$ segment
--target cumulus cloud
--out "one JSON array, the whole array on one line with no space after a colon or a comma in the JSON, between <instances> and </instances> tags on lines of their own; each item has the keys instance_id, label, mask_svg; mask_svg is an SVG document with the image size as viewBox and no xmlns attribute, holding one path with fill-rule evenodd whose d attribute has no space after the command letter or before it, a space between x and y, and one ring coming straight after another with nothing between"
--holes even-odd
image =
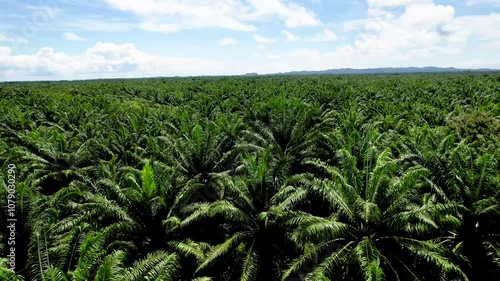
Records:
<instances>
[{"instance_id":1,"label":"cumulus cloud","mask_svg":"<svg viewBox=\"0 0 500 281\"><path fill-rule=\"evenodd\" d=\"M451 32L452 28L446 26L455 20L454 15L454 9L452 6L438 5L425 1L379 1L369 1L376 2L378 6L391 5L407 5L399 16L391 14L385 14L383 9L376 12L372 12L372 16L362 20L346 23L345 28L347 30L359 32L352 46L359 52L388 53L394 52L401 49L406 49L427 48L440 46L444 48L448 46L456 47L452 45L459 39Z\"/></svg>"},{"instance_id":2,"label":"cumulus cloud","mask_svg":"<svg viewBox=\"0 0 500 281\"><path fill-rule=\"evenodd\" d=\"M270 73L297 70L317 70L348 67L357 68L392 66L428 66L483 67L500 68L500 57L496 55L500 45L500 13L485 15L458 16L451 5L437 4L432 1L411 1L369 0L366 17L345 23L344 28L352 38L347 42L340 29L323 28L320 33L301 38L295 35L295 31L287 27L282 27L280 37L289 41L303 40L308 41L335 41L327 51L316 49L277 49L276 38L263 36L278 36L274 34L252 32L255 43L255 55L242 56L229 62L224 59L205 59L197 57L166 57L144 53L133 44L98 43L77 55L70 55L54 48L43 48L31 54L17 54L13 47L0 47L0 80L18 80L22 77L45 77L56 79L91 77L127 77L224 74L240 74L248 72ZM159 1L147 0L144 5L153 3L158 10L140 6L134 13L140 18L143 29L163 32L208 27L229 28L231 20L241 25L232 25L235 30L253 30L257 21L278 19L285 26L293 13L303 12L308 13L307 9L294 8L290 1L270 0L266 1L254 0L243 1L235 0L216 1L214 10L223 20L212 22L214 15L203 15L211 1L187 0L167 11L163 3L177 3L182 1ZM0 36L0 45L12 45L16 39L6 34ZM227 46L238 42L224 34L217 43ZM116 19L119 29L130 29L135 25ZM117 4L125 10L137 2L124 0ZM178 7L197 6L201 9L189 11ZM475 47L473 54L465 48L472 43ZM298 44L287 44L288 48L298 46ZM292 21L287 24L293 26Z\"/></svg>"},{"instance_id":3,"label":"cumulus cloud","mask_svg":"<svg viewBox=\"0 0 500 281\"><path fill-rule=\"evenodd\" d=\"M217 74L229 74L240 70L240 66L222 61L214 61L192 57L165 57L148 54L138 50L134 44L98 43L79 55L69 55L48 47L42 48L34 54L14 54L10 47L0 47L0 79L7 80L33 79L41 77L57 77L58 79L88 77L129 77L152 76L196 75Z\"/></svg>"},{"instance_id":4,"label":"cumulus cloud","mask_svg":"<svg viewBox=\"0 0 500 281\"><path fill-rule=\"evenodd\" d=\"M415 4L408 6L403 14L399 19L399 22L403 25L409 27L418 27L427 28L432 27L449 22L451 20L454 18L454 9L452 6L436 5L431 3L429 4Z\"/></svg>"},{"instance_id":5,"label":"cumulus cloud","mask_svg":"<svg viewBox=\"0 0 500 281\"><path fill-rule=\"evenodd\" d=\"M254 11L241 16L242 19L252 20L256 21L268 18L278 17L284 22L285 26L291 28L305 26L317 26L321 24L315 13L295 3L292 3L281 0L250 0L246 1L250 4L250 9Z\"/></svg>"},{"instance_id":6,"label":"cumulus cloud","mask_svg":"<svg viewBox=\"0 0 500 281\"><path fill-rule=\"evenodd\" d=\"M500 68L500 58L491 58L488 54L492 53L492 45L490 50L480 49L482 53L470 60L464 60L462 51L458 48L450 48L434 47L404 50L399 50L389 53L375 53L361 52L356 48L350 45L345 45L333 49L329 51L322 51L312 48L298 48L284 53L280 55L280 59L273 60L259 61L259 65L252 69L262 74L271 73L285 72L293 70L322 70L336 68L362 68L385 67L406 67L410 66L423 67L430 65L440 67L450 67L479 68L483 67ZM411 61L411 66L407 63Z\"/></svg>"},{"instance_id":7,"label":"cumulus cloud","mask_svg":"<svg viewBox=\"0 0 500 281\"><path fill-rule=\"evenodd\" d=\"M445 34L456 42L465 43L469 38L473 38L485 41L493 41L500 40L500 33L497 31L500 30L500 13L493 13L488 15L465 16L456 18L442 25L442 29Z\"/></svg>"},{"instance_id":8,"label":"cumulus cloud","mask_svg":"<svg viewBox=\"0 0 500 281\"><path fill-rule=\"evenodd\" d=\"M76 34L71 32L66 32L68 33L64 33L64 38L69 41L75 41L82 42L86 41L86 38L80 36Z\"/></svg>"},{"instance_id":9,"label":"cumulus cloud","mask_svg":"<svg viewBox=\"0 0 500 281\"><path fill-rule=\"evenodd\" d=\"M222 46L236 45L237 43L237 42L234 38L230 38L228 37L229 38L224 38L219 41L219 45Z\"/></svg>"},{"instance_id":10,"label":"cumulus cloud","mask_svg":"<svg viewBox=\"0 0 500 281\"><path fill-rule=\"evenodd\" d=\"M344 48L344 52L352 59L371 57L382 57L386 56L397 60L415 62L415 58L456 58L455 62L451 61L450 65L456 65L468 42L475 40L476 44L483 46L493 46L493 42L500 40L500 15L494 12L488 15L464 16L456 16L454 7L450 5L440 5L431 0L368 0L368 9L366 18L351 21L344 23L344 31L348 32L354 36L354 42ZM486 64L495 65L499 61L475 60L475 62L481 61ZM490 49L484 49L490 55L495 52ZM431 60L429 64L436 65ZM481 56L478 51L476 56Z\"/></svg>"},{"instance_id":11,"label":"cumulus cloud","mask_svg":"<svg viewBox=\"0 0 500 281\"><path fill-rule=\"evenodd\" d=\"M105 0L111 7L123 11L133 13L141 18L141 23L138 25L144 30L156 32L175 32L187 29L214 28L220 28L238 31L253 31L257 29L252 23L278 18L288 27L316 26L321 24L315 13L298 4L282 0L221 0L217 1L207 0L188 0L184 1L168 0L163 1L153 0L134 1L130 0Z\"/></svg>"},{"instance_id":12,"label":"cumulus cloud","mask_svg":"<svg viewBox=\"0 0 500 281\"><path fill-rule=\"evenodd\" d=\"M0 80L8 81L12 80L71 79L134 77L169 76L213 75L227 75L242 74L252 70L261 74L283 72L297 70L319 70L348 67L355 68L364 68L390 66L395 67L409 66L407 61L412 60L412 66L424 66L431 65L445 67L451 66L462 67L483 67L500 68L500 58L493 56L498 48L500 40L491 44L478 47L476 56L463 59L462 49L455 47L451 48L436 46L408 49L398 49L393 52L366 52L359 48L351 45L344 45L325 52L315 49L298 48L273 54L260 55L256 53L250 58L243 58L237 61L211 60L193 57L166 57L144 53L133 44L98 43L78 55L69 55L51 48L43 48L32 54L15 54L10 47L0 47Z\"/></svg>"}]
</instances>

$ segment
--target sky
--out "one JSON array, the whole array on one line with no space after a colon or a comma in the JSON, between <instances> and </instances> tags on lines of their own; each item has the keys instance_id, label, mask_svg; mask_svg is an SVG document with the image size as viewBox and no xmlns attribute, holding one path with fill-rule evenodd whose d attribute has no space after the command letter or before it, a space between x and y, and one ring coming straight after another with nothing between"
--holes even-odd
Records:
<instances>
[{"instance_id":1,"label":"sky","mask_svg":"<svg viewBox=\"0 0 500 281\"><path fill-rule=\"evenodd\" d=\"M93 79L99 78L218 75L239 75L252 72L262 74L306 70L321 70L337 68L358 68L426 66L500 69L500 0L255 0L46 0L32 1L0 0L0 81Z\"/></svg>"}]
</instances>

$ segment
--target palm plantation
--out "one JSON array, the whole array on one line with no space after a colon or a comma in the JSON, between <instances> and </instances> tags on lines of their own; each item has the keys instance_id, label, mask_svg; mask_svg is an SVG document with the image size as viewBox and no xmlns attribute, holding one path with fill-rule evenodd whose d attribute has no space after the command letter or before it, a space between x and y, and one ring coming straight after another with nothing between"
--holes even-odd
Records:
<instances>
[{"instance_id":1,"label":"palm plantation","mask_svg":"<svg viewBox=\"0 0 500 281\"><path fill-rule=\"evenodd\" d=\"M498 280L500 275L500 77L498 73L441 75L207 78L78 81L50 83L0 83L0 162L2 169L0 187L0 223L7 225L9 207L7 166L15 163L16 271L10 272L7 256L10 251L9 228L0 229L0 280L229 280Z\"/></svg>"}]
</instances>

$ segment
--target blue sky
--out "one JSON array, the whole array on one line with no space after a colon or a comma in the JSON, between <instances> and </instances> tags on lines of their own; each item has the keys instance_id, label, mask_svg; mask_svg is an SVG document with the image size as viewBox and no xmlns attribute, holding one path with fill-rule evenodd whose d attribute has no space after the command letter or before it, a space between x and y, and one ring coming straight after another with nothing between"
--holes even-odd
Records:
<instances>
[{"instance_id":1,"label":"blue sky","mask_svg":"<svg viewBox=\"0 0 500 281\"><path fill-rule=\"evenodd\" d=\"M30 1L0 0L0 81L21 80L44 80L131 77L243 74L249 72L270 73L300 70L320 70L334 68L352 68L428 66L471 68L500 68L500 0L294 0L86 0L48 0Z\"/></svg>"}]
</instances>

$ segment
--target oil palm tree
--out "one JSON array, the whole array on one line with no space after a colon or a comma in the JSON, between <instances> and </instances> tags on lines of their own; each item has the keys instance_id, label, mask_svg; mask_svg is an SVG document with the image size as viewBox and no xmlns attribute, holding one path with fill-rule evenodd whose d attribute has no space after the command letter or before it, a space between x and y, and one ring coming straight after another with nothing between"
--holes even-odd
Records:
<instances>
[{"instance_id":1,"label":"oil palm tree","mask_svg":"<svg viewBox=\"0 0 500 281\"><path fill-rule=\"evenodd\" d=\"M27 180L33 188L39 188L43 194L49 195L70 184L73 180L85 178L85 173L93 168L94 161L88 146L91 142L90 140L84 141L74 139L67 133L61 133L57 128L49 128L41 127L36 130L28 133L21 132L15 135L18 145L14 149L14 155L18 157L17 163L23 167L23 171L27 173Z\"/></svg>"},{"instance_id":2,"label":"oil palm tree","mask_svg":"<svg viewBox=\"0 0 500 281\"><path fill-rule=\"evenodd\" d=\"M465 260L465 270L471 280L493 280L499 277L500 263L500 226L498 222L500 218L500 193L498 189L500 178L498 167L498 152L491 154L477 155L474 149L462 143L451 152L451 163L453 179L452 184L448 190L449 196L452 200L461 204L465 207L461 212L463 223L462 227L454 233L450 240L456 253Z\"/></svg>"},{"instance_id":3,"label":"oil palm tree","mask_svg":"<svg viewBox=\"0 0 500 281\"><path fill-rule=\"evenodd\" d=\"M291 174L303 172L305 168L302 164L302 161L313 153L316 139L319 133L329 127L330 117L330 112L322 112L320 108L313 105L306 104L295 99L290 100L274 99L270 103L263 106L263 108L250 118L250 122L247 129L242 131L242 139L238 145L238 149L243 152L262 151L271 146L272 152L273 160L281 165L283 170L288 170Z\"/></svg>"},{"instance_id":4,"label":"oil palm tree","mask_svg":"<svg viewBox=\"0 0 500 281\"><path fill-rule=\"evenodd\" d=\"M35 280L66 281L86 281L90 280L99 281L124 280L136 281L143 280L177 280L178 272L180 267L177 255L159 251L150 253L145 257L138 260L128 267L126 265L127 254L123 251L117 250L107 253L107 247L104 233L94 232L89 232L78 246L78 257L74 269L67 271L61 268L59 263L50 260L46 247L45 242L38 240L38 254L40 257L38 270L41 271Z\"/></svg>"},{"instance_id":5,"label":"oil palm tree","mask_svg":"<svg viewBox=\"0 0 500 281\"><path fill-rule=\"evenodd\" d=\"M239 169L243 176L223 177L219 180L221 187L220 193L221 200L211 203L198 203L185 208L191 214L182 223L182 227L194 226L201 221L206 221L220 225L220 229L226 234L222 243L213 246L204 261L198 268L197 272L206 272L220 280L260 280L265 279L274 280L278 278L284 266L288 256L293 255L295 251L293 244L286 232L282 213L276 211L275 204L277 204L279 188L285 179L284 175L277 177L280 173L273 170L282 168L271 161L270 148L259 153L255 158L249 155L243 160L243 164Z\"/></svg>"},{"instance_id":6,"label":"oil palm tree","mask_svg":"<svg viewBox=\"0 0 500 281\"><path fill-rule=\"evenodd\" d=\"M38 211L32 220L37 230L33 235L31 246L31 259L32 275L39 276L52 264L64 272L73 271L78 265L78 261L81 256L79 250L90 233L97 231L105 240L104 254L109 254L113 251L122 251L126 253L126 266L131 266L131 261L145 259L151 254L163 252L162 256L178 251L183 256L193 256L195 261L203 259L203 251L198 250L198 244L190 241L177 241L175 232L180 223L180 219L176 217L178 199L167 178L161 185L156 185L152 166L148 161L141 172L130 167L119 169L114 168L116 158L113 158L108 168L102 168L104 173L108 172L111 178L98 180L89 187L87 183L75 182L39 203ZM45 262L45 266L40 266L40 245L46 245L44 260L52 260L52 263ZM120 173L124 177L114 182L116 173Z\"/></svg>"},{"instance_id":7,"label":"oil palm tree","mask_svg":"<svg viewBox=\"0 0 500 281\"><path fill-rule=\"evenodd\" d=\"M370 147L364 154L362 170L357 167L358 160L347 150L338 151L340 165L336 167L325 165L320 161L309 161L313 165L328 172L330 177L323 179L308 175L299 176L296 180L298 185L307 191L310 196L318 198L327 203L329 214L324 217L300 211L290 219L290 224L296 228L293 238L295 242L303 247L304 254L293 262L281 280L286 280L294 275L302 276L307 280L328 280L332 279L355 280L415 280L430 278L438 279L447 276L464 277L462 272L446 255L446 250L439 242L442 236L442 228L450 229L457 228L461 222L455 215L458 209L456 204L439 202L435 194L420 192L426 184L427 169L416 166L401 170L399 161L392 158L389 148L380 152L376 147ZM310 270L304 270L304 265L312 261L316 266Z\"/></svg>"},{"instance_id":8,"label":"oil palm tree","mask_svg":"<svg viewBox=\"0 0 500 281\"><path fill-rule=\"evenodd\" d=\"M498 239L499 235L496 223L498 215L499 199L499 194L496 190L498 183L498 151L489 148L489 153L482 154L481 149L469 144L468 140L463 140L457 144L454 136L425 127L424 127L405 137L398 136L390 141L398 146L398 153L410 153L414 155L413 162L425 167L430 171L429 178L434 186L434 190L440 191L442 199L461 204L460 217L463 222L461 227L450 232L448 244L456 256L458 262L471 280L494 279L498 266Z\"/></svg>"},{"instance_id":9,"label":"oil palm tree","mask_svg":"<svg viewBox=\"0 0 500 281\"><path fill-rule=\"evenodd\" d=\"M0 223L5 226L8 225L8 218L12 219L7 212L10 204L15 203L15 208L14 213L16 221L15 236L15 245L11 245L6 241L0 240L0 253L2 253L3 242L5 242L5 254L3 257L7 256L7 251L11 246L15 246L16 256L16 272L21 276L25 275L26 273L25 267L27 263L27 245L29 241L32 230L32 224L31 217L32 209L36 207L36 203L39 193L21 180L20 174L16 174L16 178L14 199L8 200L8 196L6 180L0 175L0 209L5 211L0 212ZM0 229L0 236L7 237L11 236L10 230L6 228Z\"/></svg>"},{"instance_id":10,"label":"oil palm tree","mask_svg":"<svg viewBox=\"0 0 500 281\"><path fill-rule=\"evenodd\" d=\"M179 184L184 186L183 199L186 203L194 201L200 202L207 201L214 201L216 198L216 178L222 174L232 172L238 165L236 152L234 148L237 133L241 124L236 119L231 122L225 118L220 118L215 121L211 121L203 119L197 120L195 124L182 122L176 133L168 136L164 136L159 138L162 144L165 149L165 153L169 155L165 164L174 166L177 171L177 180Z\"/></svg>"}]
</instances>

